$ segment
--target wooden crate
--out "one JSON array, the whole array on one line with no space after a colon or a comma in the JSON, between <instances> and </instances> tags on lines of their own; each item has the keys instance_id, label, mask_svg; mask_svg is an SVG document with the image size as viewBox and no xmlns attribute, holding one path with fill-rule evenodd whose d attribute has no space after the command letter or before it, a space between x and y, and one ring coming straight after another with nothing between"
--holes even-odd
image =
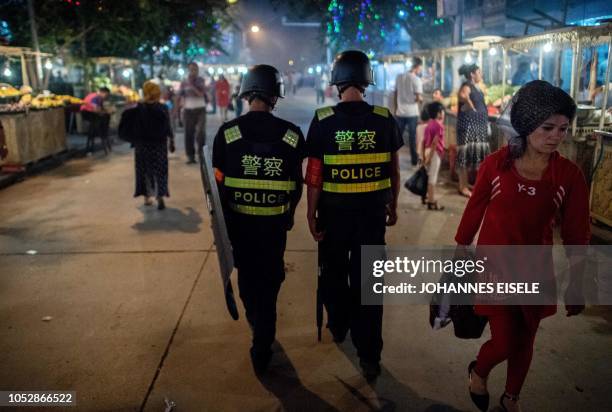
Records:
<instances>
[{"instance_id":1,"label":"wooden crate","mask_svg":"<svg viewBox=\"0 0 612 412\"><path fill-rule=\"evenodd\" d=\"M594 162L598 161L601 151L603 150L599 164L594 174L591 189L591 217L607 225L612 227L612 133L601 133L602 145L599 146L594 157Z\"/></svg>"}]
</instances>

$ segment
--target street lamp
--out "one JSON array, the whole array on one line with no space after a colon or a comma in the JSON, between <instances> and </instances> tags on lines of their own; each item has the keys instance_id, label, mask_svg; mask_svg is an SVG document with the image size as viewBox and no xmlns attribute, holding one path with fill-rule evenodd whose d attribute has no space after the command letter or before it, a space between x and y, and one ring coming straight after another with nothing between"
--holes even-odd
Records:
<instances>
[{"instance_id":1,"label":"street lamp","mask_svg":"<svg viewBox=\"0 0 612 412\"><path fill-rule=\"evenodd\" d=\"M260 27L257 25L252 25L250 29L252 33L258 33L260 31Z\"/></svg>"}]
</instances>

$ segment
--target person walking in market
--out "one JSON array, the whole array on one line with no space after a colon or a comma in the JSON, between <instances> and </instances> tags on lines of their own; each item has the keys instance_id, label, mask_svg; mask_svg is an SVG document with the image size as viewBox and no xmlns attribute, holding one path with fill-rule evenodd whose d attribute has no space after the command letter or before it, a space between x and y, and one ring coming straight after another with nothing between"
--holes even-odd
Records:
<instances>
[{"instance_id":1,"label":"person walking in market","mask_svg":"<svg viewBox=\"0 0 612 412\"><path fill-rule=\"evenodd\" d=\"M395 107L395 113L401 136L407 128L408 138L406 144L409 148L411 156L411 165L416 166L419 160L416 141L417 127L420 113L419 104L423 102L422 96L423 92L422 82L420 77L422 70L422 60L416 56L412 60L412 65L409 71L397 76L394 94L396 100Z\"/></svg>"},{"instance_id":2,"label":"person walking in market","mask_svg":"<svg viewBox=\"0 0 612 412\"><path fill-rule=\"evenodd\" d=\"M360 359L360 364L367 379L374 379L379 375L382 346L382 305L361 306L360 258L362 245L385 245L385 227L396 224L399 187L399 164L397 151L403 144L397 124L387 108L370 105L364 101L365 88L374 83L369 58L361 51L349 50L338 55L333 65L331 84L337 87L340 101L336 106L318 109L311 123L306 140L308 160L306 183L308 187L308 209L307 216L310 232L318 243L321 275L320 282L323 303L328 313L328 325L335 342L343 342L349 330Z\"/></svg>"},{"instance_id":3,"label":"person walking in market","mask_svg":"<svg viewBox=\"0 0 612 412\"><path fill-rule=\"evenodd\" d=\"M480 167L473 193L463 214L455 239L459 245L470 245L479 230L478 245L552 245L554 222L559 222L561 237L564 245L588 245L590 238L589 205L588 190L584 175L576 164L560 155L557 149L564 138L576 112L576 106L572 98L562 90L544 81L537 80L525 84L513 98L510 117L511 123L518 135L510 140L508 145L487 157ZM491 305L479 304L476 300L475 313L488 317L492 337L481 347L476 360L469 365L470 384L469 389L473 401L480 410L488 411L489 397L487 379L492 368L507 360L507 373L505 389L499 401L503 411L520 412L519 397L531 364L535 337L541 320L554 314L557 308L555 304L535 306L495 304ZM580 284L576 276L570 276L568 291L565 296L567 316L579 315L584 308ZM529 260L529 268L533 276L551 276L554 284L554 271L533 269L538 262Z\"/></svg>"},{"instance_id":4,"label":"person walking in market","mask_svg":"<svg viewBox=\"0 0 612 412\"><path fill-rule=\"evenodd\" d=\"M183 120L185 128L185 149L187 157L187 164L196 164L196 152L200 158L202 149L205 142L206 120L207 93L205 83L203 78L199 76L199 69L197 63L191 62L188 66L188 77L181 83L179 92L180 100L180 105L183 110Z\"/></svg>"},{"instance_id":5,"label":"person walking in market","mask_svg":"<svg viewBox=\"0 0 612 412\"><path fill-rule=\"evenodd\" d=\"M223 122L228 121L228 109L230 102L231 94L230 89L230 85L227 79L226 79L222 73L216 83L215 91L216 95L216 103L219 109L219 113Z\"/></svg>"},{"instance_id":6,"label":"person walking in market","mask_svg":"<svg viewBox=\"0 0 612 412\"><path fill-rule=\"evenodd\" d=\"M482 74L480 68L475 64L461 66L458 73L466 78L459 91L458 96L459 100L456 133L457 133L457 155L456 162L459 181L458 193L469 198L471 194L468 179L468 170L477 170L484 159L490 152L489 137L488 114L484 94L478 84L482 82Z\"/></svg>"},{"instance_id":7,"label":"person walking in market","mask_svg":"<svg viewBox=\"0 0 612 412\"><path fill-rule=\"evenodd\" d=\"M159 86L151 81L146 81L143 86L144 102L135 107L124 112L119 127L120 136L127 135L134 147L135 171L135 188L134 197L144 196L144 206L149 206L153 204L153 199L157 199L159 211L165 209L164 197L169 197L168 182L168 150L173 153L175 149L174 138L167 106L160 103L161 91Z\"/></svg>"},{"instance_id":8,"label":"person walking in market","mask_svg":"<svg viewBox=\"0 0 612 412\"><path fill-rule=\"evenodd\" d=\"M302 164L304 156L304 138L299 127L275 116L271 113L280 98L284 97L284 88L281 75L274 67L267 65L255 65L244 75L239 96L249 101L249 112L222 125L215 137L213 149L213 166L224 206L225 218L238 272L239 294L246 311L246 317L253 331L252 345L250 352L255 371L260 374L266 370L272 355L271 346L275 339L276 325L276 301L282 283L285 277L284 261L287 233L293 226L294 214L302 193Z\"/></svg>"}]
</instances>

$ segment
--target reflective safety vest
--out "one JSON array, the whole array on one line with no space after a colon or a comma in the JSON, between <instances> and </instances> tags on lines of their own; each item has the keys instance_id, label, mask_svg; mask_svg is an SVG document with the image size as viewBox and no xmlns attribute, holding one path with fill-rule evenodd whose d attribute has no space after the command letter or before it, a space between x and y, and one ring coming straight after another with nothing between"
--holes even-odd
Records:
<instances>
[{"instance_id":1,"label":"reflective safety vest","mask_svg":"<svg viewBox=\"0 0 612 412\"><path fill-rule=\"evenodd\" d=\"M228 206L234 211L241 214L263 216L272 216L285 214L290 208L290 192L296 189L296 182L291 177L297 167L298 156L296 152L299 136L294 130L287 129L284 135L270 142L254 142L243 138L239 126L236 125L225 130L224 135L226 142L226 159L224 183L226 190Z\"/></svg>"},{"instance_id":2,"label":"reflective safety vest","mask_svg":"<svg viewBox=\"0 0 612 412\"><path fill-rule=\"evenodd\" d=\"M389 114L388 109L374 105L372 114L364 116L356 121L343 114L335 113L334 108L328 107L317 110L317 116L321 129L325 135L325 145L323 152L323 191L338 194L355 194L381 191L391 188L390 172L391 154L388 142L389 138L386 123Z\"/></svg>"}]
</instances>

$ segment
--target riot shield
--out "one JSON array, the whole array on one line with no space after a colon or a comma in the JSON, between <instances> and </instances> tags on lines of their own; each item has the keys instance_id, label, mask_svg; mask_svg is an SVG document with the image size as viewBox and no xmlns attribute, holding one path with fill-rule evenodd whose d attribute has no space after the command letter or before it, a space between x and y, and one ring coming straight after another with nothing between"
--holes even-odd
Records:
<instances>
[{"instance_id":1,"label":"riot shield","mask_svg":"<svg viewBox=\"0 0 612 412\"><path fill-rule=\"evenodd\" d=\"M203 154L200 158L200 166L203 185L207 207L209 211L219 265L227 309L234 320L238 320L239 315L233 291L231 280L231 275L233 270L234 264L232 249L225 221L220 197L212 165L212 158L208 146L204 146L203 150Z\"/></svg>"}]
</instances>

